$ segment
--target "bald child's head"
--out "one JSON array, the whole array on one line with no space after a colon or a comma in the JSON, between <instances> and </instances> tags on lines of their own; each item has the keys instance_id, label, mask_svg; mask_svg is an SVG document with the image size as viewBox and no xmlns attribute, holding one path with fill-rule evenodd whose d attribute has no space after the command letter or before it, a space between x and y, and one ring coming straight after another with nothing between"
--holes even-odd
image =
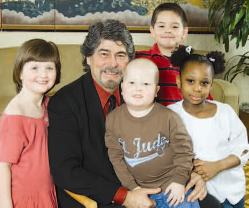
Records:
<instances>
[{"instance_id":1,"label":"bald child's head","mask_svg":"<svg viewBox=\"0 0 249 208\"><path fill-rule=\"evenodd\" d=\"M138 117L144 116L148 114L152 108L154 103L155 98L159 89L158 83L159 75L158 69L156 65L151 61L147 59L140 58L131 61L127 66L124 74L123 81L121 84L123 98L129 111L133 116Z\"/></svg>"},{"instance_id":2,"label":"bald child's head","mask_svg":"<svg viewBox=\"0 0 249 208\"><path fill-rule=\"evenodd\" d=\"M159 72L158 68L155 63L148 59L142 58L137 58L128 63L128 64L125 71L123 76L123 80L124 80L128 77L126 76L134 76L132 75L134 74L129 72L136 70L135 71L143 76L150 76L154 77L154 82L157 86L158 85L159 79Z\"/></svg>"}]
</instances>

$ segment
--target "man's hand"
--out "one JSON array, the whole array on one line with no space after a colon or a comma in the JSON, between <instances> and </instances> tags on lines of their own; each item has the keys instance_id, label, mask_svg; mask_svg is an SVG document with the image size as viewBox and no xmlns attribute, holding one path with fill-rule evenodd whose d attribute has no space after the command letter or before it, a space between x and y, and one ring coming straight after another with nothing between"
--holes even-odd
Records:
<instances>
[{"instance_id":1,"label":"man's hand","mask_svg":"<svg viewBox=\"0 0 249 208\"><path fill-rule=\"evenodd\" d=\"M221 167L217 161L211 162L201 160L197 159L194 162L194 171L200 175L201 175L204 180L207 181L214 177L215 176L221 171Z\"/></svg>"},{"instance_id":2,"label":"man's hand","mask_svg":"<svg viewBox=\"0 0 249 208\"><path fill-rule=\"evenodd\" d=\"M191 188L193 188L192 192L190 194L187 199L188 201L193 202L199 199L199 200L203 200L206 196L207 195L207 191L205 182L200 175L192 171L190 180L186 186L185 191L186 192Z\"/></svg>"},{"instance_id":3,"label":"man's hand","mask_svg":"<svg viewBox=\"0 0 249 208\"><path fill-rule=\"evenodd\" d=\"M171 208L171 206L176 206L181 203L183 202L184 198L184 185L177 183L173 182L166 188L165 193L165 194L169 194L168 195L167 203L168 202Z\"/></svg>"},{"instance_id":4,"label":"man's hand","mask_svg":"<svg viewBox=\"0 0 249 208\"><path fill-rule=\"evenodd\" d=\"M128 191L126 198L123 204L126 208L152 208L156 206L155 201L149 198L148 195L151 194L156 194L160 192L162 190L159 188L153 189L139 188L137 189L133 189L132 191Z\"/></svg>"}]
</instances>

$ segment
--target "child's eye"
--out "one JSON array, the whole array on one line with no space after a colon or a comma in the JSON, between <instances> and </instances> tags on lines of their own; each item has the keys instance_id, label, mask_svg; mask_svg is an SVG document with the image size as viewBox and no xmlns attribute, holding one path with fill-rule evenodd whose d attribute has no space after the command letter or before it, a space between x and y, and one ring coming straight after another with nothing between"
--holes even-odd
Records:
<instances>
[{"instance_id":1,"label":"child's eye","mask_svg":"<svg viewBox=\"0 0 249 208\"><path fill-rule=\"evenodd\" d=\"M162 24L160 24L156 26L158 27L156 28L162 28L166 27Z\"/></svg>"},{"instance_id":2,"label":"child's eye","mask_svg":"<svg viewBox=\"0 0 249 208\"><path fill-rule=\"evenodd\" d=\"M146 86L150 85L150 83L145 82L144 85Z\"/></svg>"},{"instance_id":3,"label":"child's eye","mask_svg":"<svg viewBox=\"0 0 249 208\"><path fill-rule=\"evenodd\" d=\"M38 67L34 66L30 69L35 70L37 70L37 68Z\"/></svg>"},{"instance_id":4,"label":"child's eye","mask_svg":"<svg viewBox=\"0 0 249 208\"><path fill-rule=\"evenodd\" d=\"M209 85L209 81L205 81L200 83L202 84L200 85L205 86Z\"/></svg>"},{"instance_id":5,"label":"child's eye","mask_svg":"<svg viewBox=\"0 0 249 208\"><path fill-rule=\"evenodd\" d=\"M54 67L47 67L47 70L54 70Z\"/></svg>"},{"instance_id":6,"label":"child's eye","mask_svg":"<svg viewBox=\"0 0 249 208\"><path fill-rule=\"evenodd\" d=\"M171 26L176 29L176 28L180 28L179 27L178 25L173 25L175 26Z\"/></svg>"},{"instance_id":7,"label":"child's eye","mask_svg":"<svg viewBox=\"0 0 249 208\"><path fill-rule=\"evenodd\" d=\"M133 85L135 83L132 81L130 81L129 84Z\"/></svg>"},{"instance_id":8,"label":"child's eye","mask_svg":"<svg viewBox=\"0 0 249 208\"><path fill-rule=\"evenodd\" d=\"M191 84L195 82L194 81L193 79L187 79L187 82Z\"/></svg>"}]
</instances>

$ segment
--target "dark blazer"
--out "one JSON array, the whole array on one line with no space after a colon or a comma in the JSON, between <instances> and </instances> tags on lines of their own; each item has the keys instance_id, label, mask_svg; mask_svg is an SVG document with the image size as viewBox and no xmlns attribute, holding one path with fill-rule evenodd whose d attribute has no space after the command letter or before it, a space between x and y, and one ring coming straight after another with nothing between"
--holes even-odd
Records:
<instances>
[{"instance_id":1,"label":"dark blazer","mask_svg":"<svg viewBox=\"0 0 249 208\"><path fill-rule=\"evenodd\" d=\"M50 166L53 178L56 185L59 207L64 208L78 208L82 206L63 191L66 189L76 193L86 195L98 202L98 207L122 207L111 203L112 200L117 190L121 185L108 158L107 150L105 146L104 136L105 132L105 119L99 98L92 79L90 71L77 80L59 90L50 100L48 108L49 116L48 143Z\"/></svg>"}]
</instances>

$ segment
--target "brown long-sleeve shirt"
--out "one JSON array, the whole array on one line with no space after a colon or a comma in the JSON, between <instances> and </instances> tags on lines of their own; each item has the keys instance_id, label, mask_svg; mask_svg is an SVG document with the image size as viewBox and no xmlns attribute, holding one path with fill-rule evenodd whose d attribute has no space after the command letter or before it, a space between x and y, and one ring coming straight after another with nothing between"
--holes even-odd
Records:
<instances>
[{"instance_id":1,"label":"brown long-sleeve shirt","mask_svg":"<svg viewBox=\"0 0 249 208\"><path fill-rule=\"evenodd\" d=\"M176 113L159 104L155 103L154 107L149 114L144 117L138 118L133 117L128 111L127 106L124 104L115 110L107 116L106 125L106 135L105 140L108 151L109 157L114 167L115 171L123 186L133 189L138 186L150 188L155 187L161 187L163 191L172 182L179 183L185 185L189 178L192 168L192 161L193 157L191 140L181 120Z\"/></svg>"}]
</instances>

